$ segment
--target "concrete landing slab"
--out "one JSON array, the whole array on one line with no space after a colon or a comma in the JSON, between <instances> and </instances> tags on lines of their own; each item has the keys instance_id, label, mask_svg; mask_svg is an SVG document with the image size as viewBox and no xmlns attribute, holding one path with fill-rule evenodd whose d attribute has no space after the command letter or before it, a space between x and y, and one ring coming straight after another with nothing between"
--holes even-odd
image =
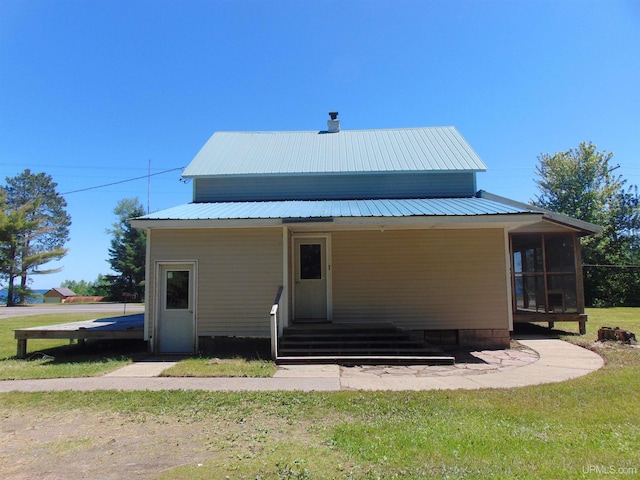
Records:
<instances>
[{"instance_id":1,"label":"concrete landing slab","mask_svg":"<svg viewBox=\"0 0 640 480\"><path fill-rule=\"evenodd\" d=\"M295 365L280 365L272 378L340 378L340 366L328 364L319 365L305 364L297 364Z\"/></svg>"},{"instance_id":2,"label":"concrete landing slab","mask_svg":"<svg viewBox=\"0 0 640 480\"><path fill-rule=\"evenodd\" d=\"M112 372L106 374L102 377L125 377L129 378L142 377L158 377L165 370L172 367L179 362L178 360L168 361L145 360L137 362L131 364Z\"/></svg>"}]
</instances>

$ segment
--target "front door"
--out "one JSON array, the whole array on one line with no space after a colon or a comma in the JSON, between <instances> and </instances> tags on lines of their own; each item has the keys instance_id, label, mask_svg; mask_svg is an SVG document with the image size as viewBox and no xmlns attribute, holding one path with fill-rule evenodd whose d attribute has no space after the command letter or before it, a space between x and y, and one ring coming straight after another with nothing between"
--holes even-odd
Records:
<instances>
[{"instance_id":1,"label":"front door","mask_svg":"<svg viewBox=\"0 0 640 480\"><path fill-rule=\"evenodd\" d=\"M161 264L159 271L158 322L157 343L158 353L189 354L194 352L195 342L194 289L194 264Z\"/></svg>"},{"instance_id":2,"label":"front door","mask_svg":"<svg viewBox=\"0 0 640 480\"><path fill-rule=\"evenodd\" d=\"M328 320L328 298L327 237L301 237L294 239L295 258L294 291L295 300L294 304L295 310L294 314L297 321L312 320Z\"/></svg>"}]
</instances>

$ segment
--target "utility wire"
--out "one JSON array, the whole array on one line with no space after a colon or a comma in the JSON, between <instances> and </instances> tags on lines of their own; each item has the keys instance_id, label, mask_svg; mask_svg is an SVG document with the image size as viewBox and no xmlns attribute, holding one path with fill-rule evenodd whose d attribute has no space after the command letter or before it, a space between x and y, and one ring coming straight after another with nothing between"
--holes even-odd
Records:
<instances>
[{"instance_id":1,"label":"utility wire","mask_svg":"<svg viewBox=\"0 0 640 480\"><path fill-rule=\"evenodd\" d=\"M583 267L594 267L615 268L640 268L640 265L625 265L619 264L621 265L607 264L583 264Z\"/></svg>"},{"instance_id":2,"label":"utility wire","mask_svg":"<svg viewBox=\"0 0 640 480\"><path fill-rule=\"evenodd\" d=\"M155 173L129 179L96 186L90 187L72 191L61 193L61 195L65 195L97 189L115 185L129 182L142 179L149 178L149 177L163 174L184 169L186 167L179 167Z\"/></svg>"}]
</instances>

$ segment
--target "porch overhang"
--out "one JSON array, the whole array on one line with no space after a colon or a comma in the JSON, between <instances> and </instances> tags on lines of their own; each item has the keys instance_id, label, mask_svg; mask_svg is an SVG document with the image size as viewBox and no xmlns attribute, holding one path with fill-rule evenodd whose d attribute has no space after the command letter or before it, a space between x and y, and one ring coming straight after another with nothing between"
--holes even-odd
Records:
<instances>
[{"instance_id":1,"label":"porch overhang","mask_svg":"<svg viewBox=\"0 0 640 480\"><path fill-rule=\"evenodd\" d=\"M481 190L477 194L478 197L514 207L515 208L529 209L541 214L541 220L553 224L575 231L578 235L583 236L595 234L602 232L603 228L600 226L573 218L562 214L542 209L542 208L519 202L489 193Z\"/></svg>"}]
</instances>

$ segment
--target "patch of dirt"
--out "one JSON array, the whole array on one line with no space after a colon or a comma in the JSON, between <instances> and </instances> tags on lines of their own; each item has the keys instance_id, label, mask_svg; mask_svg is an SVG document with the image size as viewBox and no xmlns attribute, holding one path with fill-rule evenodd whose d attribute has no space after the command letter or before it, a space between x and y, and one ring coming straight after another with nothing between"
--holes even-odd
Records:
<instances>
[{"instance_id":1,"label":"patch of dirt","mask_svg":"<svg viewBox=\"0 0 640 480\"><path fill-rule=\"evenodd\" d=\"M98 413L85 411L59 412L15 412L0 407L0 478L7 480L41 479L46 480L93 479L118 480L125 478L146 479L156 478L165 470L187 464L195 466L207 460L229 461L238 457L240 450L248 449L259 452L266 443L266 438L273 436L281 438L292 434L284 423L268 425L245 422L240 423L220 418L205 418L194 421L134 414Z\"/></svg>"},{"instance_id":2,"label":"patch of dirt","mask_svg":"<svg viewBox=\"0 0 640 480\"><path fill-rule=\"evenodd\" d=\"M593 351L598 352L598 350L636 350L640 349L640 345L636 342L637 343L628 343L617 341L613 341L607 340L603 341L595 340L596 341L582 342L577 343L583 347Z\"/></svg>"}]
</instances>

